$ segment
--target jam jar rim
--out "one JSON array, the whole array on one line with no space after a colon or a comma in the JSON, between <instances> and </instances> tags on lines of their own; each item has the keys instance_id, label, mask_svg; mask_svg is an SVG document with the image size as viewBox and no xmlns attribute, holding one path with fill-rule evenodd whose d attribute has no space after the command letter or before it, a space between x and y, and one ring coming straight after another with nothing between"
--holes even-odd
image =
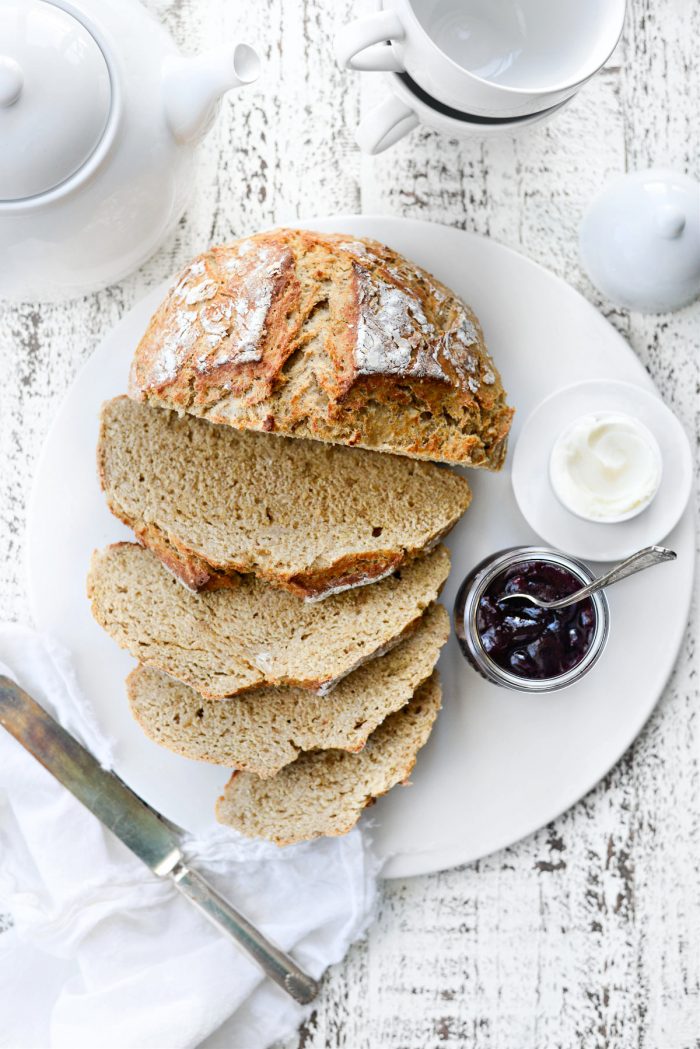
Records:
<instances>
[{"instance_id":1,"label":"jam jar rim","mask_svg":"<svg viewBox=\"0 0 700 1049\"><path fill-rule=\"evenodd\" d=\"M479 562L467 575L460 586L455 601L455 627L457 638L463 653L474 668L491 682L516 691L539 694L558 691L580 680L597 662L606 646L610 630L610 613L608 601L602 589L591 596L595 611L595 631L590 647L580 662L564 673L550 678L536 679L516 675L499 666L484 649L476 624L478 601L487 587L497 575L512 565L526 561L544 561L556 564L571 571L585 586L594 580L595 576L584 562L563 552L551 548L532 546L515 546L500 550ZM460 604L463 608L461 615L457 614Z\"/></svg>"}]
</instances>

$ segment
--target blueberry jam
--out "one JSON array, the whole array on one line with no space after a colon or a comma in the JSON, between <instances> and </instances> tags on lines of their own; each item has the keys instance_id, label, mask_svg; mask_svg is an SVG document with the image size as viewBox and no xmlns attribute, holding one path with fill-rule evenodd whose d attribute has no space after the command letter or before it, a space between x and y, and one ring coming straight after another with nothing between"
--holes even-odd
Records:
<instances>
[{"instance_id":1,"label":"blueberry jam","mask_svg":"<svg viewBox=\"0 0 700 1049\"><path fill-rule=\"evenodd\" d=\"M517 592L530 593L544 600L553 601L572 593L585 584L565 567L546 561L529 560L512 565L496 576L480 597L476 614L476 626L483 648L493 662L503 669L520 677L540 680L556 677L569 671L583 661L593 642L596 625L596 612L590 597L572 606L557 610L543 610L523 600L501 601L504 595Z\"/></svg>"}]
</instances>

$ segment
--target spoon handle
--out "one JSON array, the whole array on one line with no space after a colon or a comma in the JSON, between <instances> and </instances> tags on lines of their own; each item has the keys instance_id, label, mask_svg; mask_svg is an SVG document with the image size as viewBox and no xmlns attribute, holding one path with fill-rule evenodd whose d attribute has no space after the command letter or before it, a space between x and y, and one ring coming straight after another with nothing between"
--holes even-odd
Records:
<instances>
[{"instance_id":1,"label":"spoon handle","mask_svg":"<svg viewBox=\"0 0 700 1049\"><path fill-rule=\"evenodd\" d=\"M673 560L677 557L675 551L659 546L650 546L637 552L615 566L607 573L597 578L589 585L564 598L547 604L552 609L563 608L587 598L599 590L658 563Z\"/></svg>"}]
</instances>

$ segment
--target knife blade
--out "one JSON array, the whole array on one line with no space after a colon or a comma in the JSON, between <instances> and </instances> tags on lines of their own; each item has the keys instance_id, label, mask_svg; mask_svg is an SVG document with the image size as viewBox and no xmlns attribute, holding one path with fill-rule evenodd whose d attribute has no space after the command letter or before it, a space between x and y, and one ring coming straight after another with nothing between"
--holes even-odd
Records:
<instances>
[{"instance_id":1,"label":"knife blade","mask_svg":"<svg viewBox=\"0 0 700 1049\"><path fill-rule=\"evenodd\" d=\"M286 954L269 941L239 912L207 883L205 879L188 865L180 846L180 838L173 825L166 822L115 774L102 768L92 754L87 750L11 679L0 675L0 724L143 862L158 876L170 878L177 889L192 903L222 932L235 940L275 983L303 1005L312 1001L319 991L319 984L307 974Z\"/></svg>"}]
</instances>

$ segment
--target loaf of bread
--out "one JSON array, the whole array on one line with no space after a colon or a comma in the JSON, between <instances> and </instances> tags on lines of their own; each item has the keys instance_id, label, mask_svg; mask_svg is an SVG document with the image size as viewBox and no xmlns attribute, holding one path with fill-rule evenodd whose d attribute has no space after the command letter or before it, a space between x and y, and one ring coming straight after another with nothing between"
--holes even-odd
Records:
<instances>
[{"instance_id":1,"label":"loaf of bread","mask_svg":"<svg viewBox=\"0 0 700 1049\"><path fill-rule=\"evenodd\" d=\"M369 662L344 678L328 696L320 697L299 689L261 688L225 701L204 699L191 688L154 669L140 665L126 680L131 712L145 733L154 741L183 756L270 777L297 758L302 751L336 749L358 752L379 724L409 701L420 684L431 675L441 650L449 635L449 615L441 605L435 605L426 612L417 630L388 653Z\"/></svg>"},{"instance_id":2,"label":"loaf of bread","mask_svg":"<svg viewBox=\"0 0 700 1049\"><path fill-rule=\"evenodd\" d=\"M497 469L503 464L512 416L498 372L488 354L477 318L446 286L395 251L375 241L280 228L213 249L201 255L180 275L153 318L134 355L129 388L133 397L234 427L361 447L423 459Z\"/></svg>"},{"instance_id":3,"label":"loaf of bread","mask_svg":"<svg viewBox=\"0 0 700 1049\"><path fill-rule=\"evenodd\" d=\"M388 717L370 736L363 750L355 754L340 750L315 751L304 753L272 779L262 779L248 772L234 772L217 804L216 814L219 821L250 837L266 838L281 846L326 835L340 835L350 830L368 804L408 777L413 769L418 751L426 743L440 707L441 697L438 677L436 673L417 690L413 699L400 710Z\"/></svg>"},{"instance_id":4,"label":"loaf of bread","mask_svg":"<svg viewBox=\"0 0 700 1049\"><path fill-rule=\"evenodd\" d=\"M454 472L436 465L368 451L238 431L120 397L106 403L102 410L97 463L110 510L134 530L136 536L192 589L211 589L227 584L234 573L251 573L309 600L378 580L434 545L454 525L470 503L468 482Z\"/></svg>"},{"instance_id":5,"label":"loaf of bread","mask_svg":"<svg viewBox=\"0 0 700 1049\"><path fill-rule=\"evenodd\" d=\"M443 545L423 559L417 559L373 586L349 590L317 603L301 603L293 594L271 588L253 576L239 576L236 586L195 594L184 588L150 551L132 543L119 543L94 553L87 582L94 618L122 648L127 649L140 662L156 668L185 683L209 699L223 698L265 685L286 685L326 692L345 675L392 646L417 627L425 610L435 601L449 571L449 555Z\"/></svg>"}]
</instances>

